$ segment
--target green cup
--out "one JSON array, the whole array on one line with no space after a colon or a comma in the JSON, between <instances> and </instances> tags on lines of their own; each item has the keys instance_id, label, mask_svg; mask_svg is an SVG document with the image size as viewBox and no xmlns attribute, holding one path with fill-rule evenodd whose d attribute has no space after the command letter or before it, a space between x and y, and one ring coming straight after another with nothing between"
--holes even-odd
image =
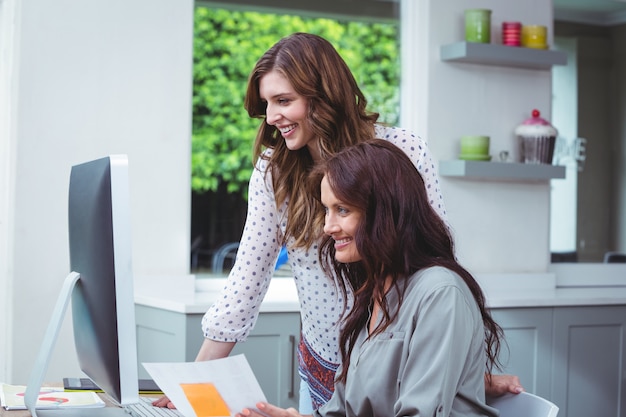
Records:
<instances>
[{"instance_id":1,"label":"green cup","mask_svg":"<svg viewBox=\"0 0 626 417\"><path fill-rule=\"evenodd\" d=\"M473 157L488 156L489 152L490 136L474 135L467 135L461 137L460 142L460 151L461 157L465 156L469 157Z\"/></svg>"},{"instance_id":2,"label":"green cup","mask_svg":"<svg viewBox=\"0 0 626 417\"><path fill-rule=\"evenodd\" d=\"M491 15L492 11L489 9L467 9L465 12L465 38L467 42L486 43L490 43L491 39Z\"/></svg>"}]
</instances>

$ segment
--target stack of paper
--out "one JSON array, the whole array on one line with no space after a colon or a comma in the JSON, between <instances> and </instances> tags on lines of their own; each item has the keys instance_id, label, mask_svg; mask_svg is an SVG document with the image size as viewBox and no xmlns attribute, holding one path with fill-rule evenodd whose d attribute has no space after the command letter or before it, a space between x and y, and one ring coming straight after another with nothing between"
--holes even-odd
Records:
<instances>
[{"instance_id":1,"label":"stack of paper","mask_svg":"<svg viewBox=\"0 0 626 417\"><path fill-rule=\"evenodd\" d=\"M64 391L63 387L41 387L36 406L37 409L79 408L91 408L104 407L106 403L94 392L68 392ZM12 385L4 383L0 385L0 404L7 410L25 410L24 397L26 386L18 385Z\"/></svg>"}]
</instances>

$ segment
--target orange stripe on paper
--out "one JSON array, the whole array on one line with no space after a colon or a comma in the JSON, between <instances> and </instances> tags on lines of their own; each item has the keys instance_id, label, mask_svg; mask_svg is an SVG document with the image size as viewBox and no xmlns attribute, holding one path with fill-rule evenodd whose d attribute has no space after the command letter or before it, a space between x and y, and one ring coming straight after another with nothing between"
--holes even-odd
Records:
<instances>
[{"instance_id":1,"label":"orange stripe on paper","mask_svg":"<svg viewBox=\"0 0 626 417\"><path fill-rule=\"evenodd\" d=\"M180 384L197 417L229 417L231 414L226 404L213 383L183 383L185 384Z\"/></svg>"}]
</instances>

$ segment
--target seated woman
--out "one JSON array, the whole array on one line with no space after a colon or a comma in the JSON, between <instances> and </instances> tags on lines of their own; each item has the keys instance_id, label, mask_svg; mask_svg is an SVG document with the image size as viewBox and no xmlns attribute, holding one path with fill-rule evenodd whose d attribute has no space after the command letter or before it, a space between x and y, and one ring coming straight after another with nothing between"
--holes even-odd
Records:
<instances>
[{"instance_id":1,"label":"seated woman","mask_svg":"<svg viewBox=\"0 0 626 417\"><path fill-rule=\"evenodd\" d=\"M320 249L320 260L331 276L335 276L339 296L346 301L340 335L342 364L338 370L334 393L330 401L314 412L313 416L496 416L497 412L485 404L484 376L496 366L502 331L486 309L482 290L471 274L456 261L452 238L446 225L429 204L422 177L404 152L388 141L375 139L344 149L315 169L312 174L312 183L323 207L317 223L326 235ZM263 402L256 405L266 416L300 416L295 409L282 409ZM239 415L260 416L255 410L245 409Z\"/></svg>"}]
</instances>

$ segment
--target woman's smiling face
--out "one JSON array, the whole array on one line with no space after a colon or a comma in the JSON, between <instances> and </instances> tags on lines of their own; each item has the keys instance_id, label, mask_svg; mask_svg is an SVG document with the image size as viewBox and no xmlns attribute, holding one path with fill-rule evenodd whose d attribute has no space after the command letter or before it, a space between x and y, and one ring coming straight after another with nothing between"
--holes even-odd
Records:
<instances>
[{"instance_id":1,"label":"woman's smiling face","mask_svg":"<svg viewBox=\"0 0 626 417\"><path fill-rule=\"evenodd\" d=\"M259 93L261 98L266 104L266 123L278 128L284 139L289 150L297 150L308 146L313 158L317 160L317 141L310 129L307 117L309 105L308 99L297 93L287 78L277 71L273 70L264 75L259 82Z\"/></svg>"},{"instance_id":2,"label":"woman's smiling face","mask_svg":"<svg viewBox=\"0 0 626 417\"><path fill-rule=\"evenodd\" d=\"M361 260L361 256L358 251L354 238L357 229L362 219L362 213L358 210L346 203L338 199L335 195L326 176L324 176L321 182L321 201L325 209L325 217L324 232L335 240L335 258L338 262L347 263L357 262Z\"/></svg>"}]
</instances>

